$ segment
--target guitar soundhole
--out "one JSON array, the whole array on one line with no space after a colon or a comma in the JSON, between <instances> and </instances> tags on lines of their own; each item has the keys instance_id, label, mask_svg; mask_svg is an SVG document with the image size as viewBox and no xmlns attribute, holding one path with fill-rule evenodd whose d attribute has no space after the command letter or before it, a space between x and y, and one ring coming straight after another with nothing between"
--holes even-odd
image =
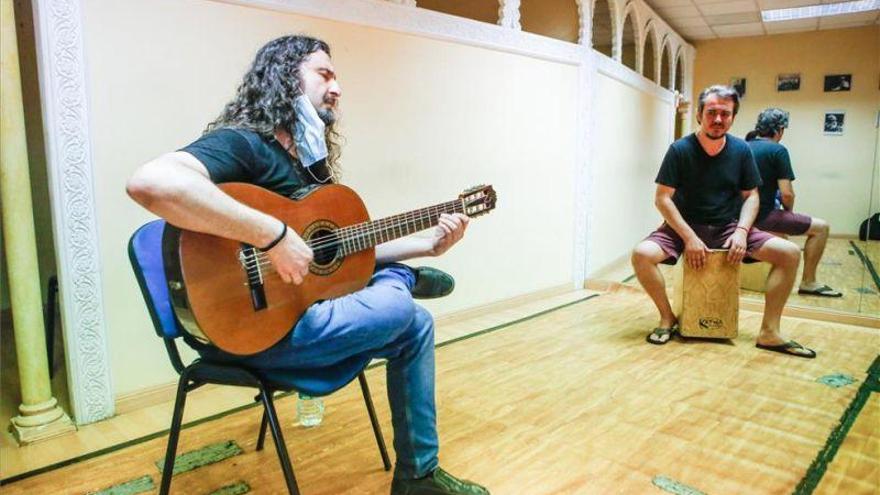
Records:
<instances>
[{"instance_id":1,"label":"guitar soundhole","mask_svg":"<svg viewBox=\"0 0 880 495\"><path fill-rule=\"evenodd\" d=\"M304 238L312 248L314 257L310 267L311 272L318 275L327 275L335 271L342 262L343 258L341 254L342 247L336 232L337 226L331 222L325 220L321 220L310 225L304 232Z\"/></svg>"},{"instance_id":2,"label":"guitar soundhole","mask_svg":"<svg viewBox=\"0 0 880 495\"><path fill-rule=\"evenodd\" d=\"M310 243L313 247L314 258L313 262L318 265L324 266L333 262L339 250L338 239L334 231L322 229L314 231Z\"/></svg>"}]
</instances>

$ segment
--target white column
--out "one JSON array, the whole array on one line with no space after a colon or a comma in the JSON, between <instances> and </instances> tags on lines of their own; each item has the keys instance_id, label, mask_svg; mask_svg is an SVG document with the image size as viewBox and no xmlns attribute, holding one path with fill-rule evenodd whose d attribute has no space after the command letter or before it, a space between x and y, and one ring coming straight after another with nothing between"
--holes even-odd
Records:
<instances>
[{"instance_id":1,"label":"white column","mask_svg":"<svg viewBox=\"0 0 880 495\"><path fill-rule=\"evenodd\" d=\"M520 0L499 0L499 17L498 24L503 27L517 30L521 30L520 17Z\"/></svg>"},{"instance_id":2,"label":"white column","mask_svg":"<svg viewBox=\"0 0 880 495\"><path fill-rule=\"evenodd\" d=\"M13 0L0 0L0 101L0 197L4 206L2 210L4 244L8 268L9 290L11 302L22 402L19 406L19 415L11 419L11 431L19 444L28 444L76 431L71 420L52 395L42 312L42 303L35 237L20 74Z\"/></svg>"}]
</instances>

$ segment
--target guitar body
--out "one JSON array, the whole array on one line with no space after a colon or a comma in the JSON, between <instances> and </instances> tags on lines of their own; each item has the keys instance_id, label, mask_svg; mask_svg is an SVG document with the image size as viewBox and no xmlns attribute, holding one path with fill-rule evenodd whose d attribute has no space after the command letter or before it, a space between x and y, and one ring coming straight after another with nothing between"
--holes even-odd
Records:
<instances>
[{"instance_id":1,"label":"guitar body","mask_svg":"<svg viewBox=\"0 0 880 495\"><path fill-rule=\"evenodd\" d=\"M163 241L163 250L173 309L185 330L203 342L210 343L230 353L244 355L253 354L271 347L289 332L309 306L320 300L335 298L362 289L369 282L375 267L375 250L371 247L348 255L332 250L315 250L315 259L301 285L286 284L274 271L271 276L254 270L247 272L244 266L253 266L257 259L250 262L241 259L241 251L254 253L251 248L237 241L168 226ZM280 219L307 241L318 242L332 236L335 229L369 221L365 204L352 189L337 184L314 187L297 199L290 199L254 185L238 183L220 185L222 190L240 202Z\"/></svg>"}]
</instances>

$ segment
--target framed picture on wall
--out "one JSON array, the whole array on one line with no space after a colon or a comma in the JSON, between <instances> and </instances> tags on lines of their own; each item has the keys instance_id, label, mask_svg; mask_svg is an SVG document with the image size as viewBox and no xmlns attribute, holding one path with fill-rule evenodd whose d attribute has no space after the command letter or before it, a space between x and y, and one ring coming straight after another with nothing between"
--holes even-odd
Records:
<instances>
[{"instance_id":1,"label":"framed picture on wall","mask_svg":"<svg viewBox=\"0 0 880 495\"><path fill-rule=\"evenodd\" d=\"M824 92L831 92L850 91L852 83L852 74L836 74L834 75L828 75L824 76Z\"/></svg>"},{"instance_id":2,"label":"framed picture on wall","mask_svg":"<svg viewBox=\"0 0 880 495\"><path fill-rule=\"evenodd\" d=\"M732 77L730 81L730 86L734 88L737 92L740 98L741 99L745 97L746 91L746 78L742 77Z\"/></svg>"},{"instance_id":3,"label":"framed picture on wall","mask_svg":"<svg viewBox=\"0 0 880 495\"><path fill-rule=\"evenodd\" d=\"M786 91L796 91L800 89L800 73L791 73L789 74L779 74L777 77L777 91L781 92Z\"/></svg>"},{"instance_id":4,"label":"framed picture on wall","mask_svg":"<svg viewBox=\"0 0 880 495\"><path fill-rule=\"evenodd\" d=\"M832 110L824 113L824 117L823 130L825 135L842 135L844 130L845 111L840 110Z\"/></svg>"}]
</instances>

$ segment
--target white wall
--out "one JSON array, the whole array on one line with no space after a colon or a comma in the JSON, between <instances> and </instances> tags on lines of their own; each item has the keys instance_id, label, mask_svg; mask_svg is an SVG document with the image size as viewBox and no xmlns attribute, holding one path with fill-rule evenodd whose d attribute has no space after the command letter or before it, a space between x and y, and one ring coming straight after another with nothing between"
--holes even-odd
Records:
<instances>
[{"instance_id":1,"label":"white wall","mask_svg":"<svg viewBox=\"0 0 880 495\"><path fill-rule=\"evenodd\" d=\"M594 274L629 253L638 241L644 238L663 221L653 204L655 187L654 180L665 152L672 140L674 107L669 92L655 87L648 90L640 86L627 83L600 71L593 87L593 145L591 157L592 187L592 212L589 233L588 273ZM645 79L626 68L634 77ZM606 58L598 52L595 57Z\"/></svg>"},{"instance_id":2,"label":"white wall","mask_svg":"<svg viewBox=\"0 0 880 495\"><path fill-rule=\"evenodd\" d=\"M444 257L430 263L452 272L459 283L454 295L429 305L437 315L571 282L574 202L571 194L575 168L577 115L570 103L577 100L578 68L574 65L344 23L208 1L87 0L83 7L91 134L107 328L115 393L123 394L173 379L163 348L151 328L126 257L126 242L134 229L152 217L124 195L124 183L137 166L163 152L179 148L194 140L232 94L257 47L279 35L304 31L329 41L342 89L345 182L360 191L375 218L451 199L465 187L479 183L493 183L499 193L498 211L474 221L465 240Z\"/></svg>"}]
</instances>

